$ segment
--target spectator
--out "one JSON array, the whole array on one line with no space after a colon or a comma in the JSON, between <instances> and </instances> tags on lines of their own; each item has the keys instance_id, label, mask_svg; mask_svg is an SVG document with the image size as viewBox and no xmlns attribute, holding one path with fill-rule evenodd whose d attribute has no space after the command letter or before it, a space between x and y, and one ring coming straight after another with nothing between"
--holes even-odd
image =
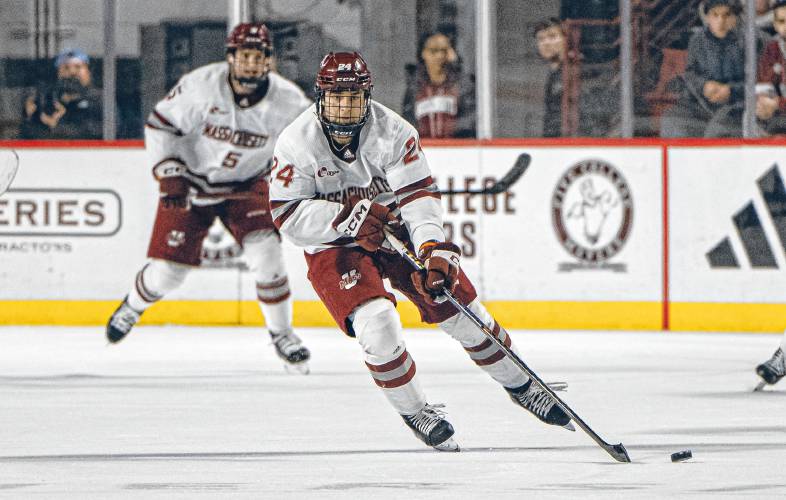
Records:
<instances>
[{"instance_id":1,"label":"spectator","mask_svg":"<svg viewBox=\"0 0 786 500\"><path fill-rule=\"evenodd\" d=\"M666 137L737 137L742 135L742 116L744 100L744 39L736 30L740 6L736 0L706 0L704 7L704 18L707 26L691 35L688 47L688 58L684 81L684 87L676 104L661 119L661 136Z\"/></svg>"},{"instance_id":2,"label":"spectator","mask_svg":"<svg viewBox=\"0 0 786 500\"><path fill-rule=\"evenodd\" d=\"M537 24L534 30L538 53L549 66L549 74L545 85L543 133L543 137L559 137L576 135L590 137L606 137L611 134L616 124L619 106L619 93L613 74L606 64L587 64L583 57L578 57L568 49L567 38L560 20L556 18L549 18ZM576 107L573 111L579 120L575 129L563 130L563 104L565 89L565 66L569 63L580 71L574 82L575 97L572 101ZM571 109L564 112L571 116Z\"/></svg>"},{"instance_id":3,"label":"spectator","mask_svg":"<svg viewBox=\"0 0 786 500\"><path fill-rule=\"evenodd\" d=\"M100 139L102 135L102 111L100 91L93 86L88 57L83 51L68 49L60 53L55 60L55 67L57 71L57 79L54 85L42 85L33 95L25 98L23 114L24 118L21 129L22 137L28 139Z\"/></svg>"},{"instance_id":4,"label":"spectator","mask_svg":"<svg viewBox=\"0 0 786 500\"><path fill-rule=\"evenodd\" d=\"M757 28L765 32L769 35L775 34L773 27L773 13L774 3L780 3L776 0L756 0L755 5L756 16L755 20L755 24Z\"/></svg>"},{"instance_id":5,"label":"spectator","mask_svg":"<svg viewBox=\"0 0 786 500\"><path fill-rule=\"evenodd\" d=\"M418 43L418 63L411 72L403 102L403 116L416 127L421 138L448 138L475 137L475 86L471 77L462 73L457 55L449 37L442 32L436 31L423 34Z\"/></svg>"},{"instance_id":6,"label":"spectator","mask_svg":"<svg viewBox=\"0 0 786 500\"><path fill-rule=\"evenodd\" d=\"M780 0L773 6L773 26L777 34L766 46L758 62L756 115L762 128L769 134L786 134L786 82L784 78L784 70L786 66L786 7L786 0Z\"/></svg>"},{"instance_id":7,"label":"spectator","mask_svg":"<svg viewBox=\"0 0 786 500\"><path fill-rule=\"evenodd\" d=\"M544 96L544 113L542 137L560 137L562 133L562 103L563 85L562 67L566 54L566 44L565 35L560 22L558 18L550 18L537 24L534 31L539 56L549 65L549 72L546 82Z\"/></svg>"}]
</instances>

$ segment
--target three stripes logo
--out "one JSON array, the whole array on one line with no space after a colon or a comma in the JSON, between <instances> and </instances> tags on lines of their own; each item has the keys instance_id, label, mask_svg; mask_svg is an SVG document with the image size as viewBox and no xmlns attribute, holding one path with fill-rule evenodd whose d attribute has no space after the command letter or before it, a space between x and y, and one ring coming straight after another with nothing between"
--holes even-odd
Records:
<instances>
[{"instance_id":1,"label":"three stripes logo","mask_svg":"<svg viewBox=\"0 0 786 500\"><path fill-rule=\"evenodd\" d=\"M773 246L768 240L760 217L752 200L732 216L732 221L738 233L742 246L750 264L754 268L762 268L777 269L778 265L773 252ZM777 164L775 164L756 181L769 217L779 241L781 250L786 251L786 189ZM711 268L741 268L740 261L732 245L729 237L725 237L705 255Z\"/></svg>"}]
</instances>

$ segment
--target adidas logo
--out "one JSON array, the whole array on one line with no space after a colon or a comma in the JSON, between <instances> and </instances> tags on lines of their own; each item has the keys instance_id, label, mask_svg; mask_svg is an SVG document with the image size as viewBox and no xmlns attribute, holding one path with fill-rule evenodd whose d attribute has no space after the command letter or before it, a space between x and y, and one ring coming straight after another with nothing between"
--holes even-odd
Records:
<instances>
[{"instance_id":1,"label":"adidas logo","mask_svg":"<svg viewBox=\"0 0 786 500\"><path fill-rule=\"evenodd\" d=\"M768 241L762 221L752 200L732 216L732 221L738 233L741 243L750 265L754 268L761 268L778 269L778 265L774 253L772 244ZM779 250L786 252L786 188L776 163L766 173L756 181L770 220L780 243ZM729 237L725 237L706 254L710 267L715 268L741 268L740 261L733 247Z\"/></svg>"},{"instance_id":2,"label":"adidas logo","mask_svg":"<svg viewBox=\"0 0 786 500\"><path fill-rule=\"evenodd\" d=\"M355 156L348 148L344 153L343 155L344 159L354 159L355 157Z\"/></svg>"}]
</instances>

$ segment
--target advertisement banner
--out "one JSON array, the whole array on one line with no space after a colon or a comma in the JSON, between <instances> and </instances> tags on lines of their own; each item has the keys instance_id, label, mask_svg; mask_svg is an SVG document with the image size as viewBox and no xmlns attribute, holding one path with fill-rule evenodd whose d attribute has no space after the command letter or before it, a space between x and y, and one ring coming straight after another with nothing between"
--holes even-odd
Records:
<instances>
[{"instance_id":1,"label":"advertisement banner","mask_svg":"<svg viewBox=\"0 0 786 500\"><path fill-rule=\"evenodd\" d=\"M558 317L572 317L575 322L596 321L598 326L658 328L662 285L662 222L661 147L428 147L425 152L437 181L442 189L480 189L506 174L523 151L532 155L532 164L521 179L506 192L493 195L455 195L443 197L446 235L463 250L462 264L485 302L495 305L513 321L536 327L550 327ZM19 148L22 168L11 191L0 200L0 274L5 285L0 291L1 301L65 301L101 303L101 318L125 296L144 262L159 193L141 148ZM253 278L244 266L240 245L216 222L203 246L203 269L190 273L184 284L144 317L175 321L190 314L171 315L173 304L200 301L223 303L223 322L258 314ZM284 241L285 254L296 307L318 301L308 280L302 250ZM642 317L640 305L647 307L647 319L638 323L618 323L619 317ZM413 310L406 314L405 322L418 322ZM626 311L626 304L639 305Z\"/></svg>"}]
</instances>

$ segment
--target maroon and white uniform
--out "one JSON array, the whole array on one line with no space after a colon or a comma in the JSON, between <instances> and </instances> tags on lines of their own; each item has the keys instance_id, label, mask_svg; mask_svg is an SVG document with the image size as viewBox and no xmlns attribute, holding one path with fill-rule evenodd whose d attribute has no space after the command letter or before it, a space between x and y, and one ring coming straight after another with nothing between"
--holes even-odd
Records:
<instances>
[{"instance_id":1,"label":"maroon and white uniform","mask_svg":"<svg viewBox=\"0 0 786 500\"><path fill-rule=\"evenodd\" d=\"M227 201L216 206L217 200L206 201L194 198L189 212L168 210L159 205L148 256L189 265L199 265L202 242L215 217L219 217L238 242L254 231L275 230L268 212L266 176L277 136L310 102L295 84L274 73L268 74L269 86L264 99L244 108L243 97L234 96L228 80L228 64L221 62L202 67L184 76L165 98L156 105L146 122L145 141L149 160L154 170L167 165L182 165L194 193L256 192L261 195L257 198Z\"/></svg>"},{"instance_id":2,"label":"maroon and white uniform","mask_svg":"<svg viewBox=\"0 0 786 500\"><path fill-rule=\"evenodd\" d=\"M218 218L243 249L243 257L255 280L258 301L277 354L288 363L303 368L310 355L292 329L291 295L279 235L270 216L267 176L275 142L281 131L311 103L294 83L269 71L272 51L272 40L268 29L263 23L240 23L230 32L226 42L226 61L207 65L184 75L164 99L157 103L147 120L145 131L146 148L154 176L158 183L160 198L148 251L149 260L136 275L133 286L107 324L106 336L110 342L117 343L127 335L146 309L180 286L192 267L200 264L202 244L210 228Z\"/></svg>"},{"instance_id":3,"label":"maroon and white uniform","mask_svg":"<svg viewBox=\"0 0 786 500\"><path fill-rule=\"evenodd\" d=\"M394 407L402 414L414 413L426 403L415 378L415 365L400 336L400 323L394 309L384 304L395 303L395 297L384 288L383 278L388 278L392 286L408 297L418 308L425 323L437 323L464 346L471 358L493 377L508 387L518 387L528 380L503 354L447 302L430 306L415 289L410 278L413 268L397 254L383 251L367 252L335 229L332 224L345 203L364 198L391 207L403 223L415 249L428 240L444 241L440 197L414 128L402 118L381 104L371 101L368 120L359 133L356 150L345 148L343 152L332 149L313 108L308 109L283 131L276 145L270 184L270 198L274 221L283 235L304 248L309 269L308 277L317 293L343 332L357 337L364 349L366 364L376 384L383 389ZM468 304L499 333L501 329L476 299L476 291L462 270L454 293L463 303ZM510 338L502 331L501 337L509 346Z\"/></svg>"},{"instance_id":4,"label":"maroon and white uniform","mask_svg":"<svg viewBox=\"0 0 786 500\"><path fill-rule=\"evenodd\" d=\"M446 289L488 326L499 341L513 350L512 340L477 299L475 288L460 268L460 248L445 240L439 191L434 182L415 129L400 116L371 99L372 79L366 62L358 52L332 52L323 57L316 80L316 106L305 111L283 131L276 145L270 181L270 204L276 226L287 237L305 249L309 281L341 329L360 343L366 365L375 383L419 439L438 450L457 451L459 446L452 439L453 429L438 405L429 405L417 379L415 361L406 349L394 297L382 284L385 278L416 305L424 322L434 323L460 343L472 360L507 390L513 400L544 421L564 425L570 421L564 414L555 419L554 401L548 401L521 370L468 318L442 297ZM386 246L391 230L423 259L423 272L416 271L401 255Z\"/></svg>"}]
</instances>

